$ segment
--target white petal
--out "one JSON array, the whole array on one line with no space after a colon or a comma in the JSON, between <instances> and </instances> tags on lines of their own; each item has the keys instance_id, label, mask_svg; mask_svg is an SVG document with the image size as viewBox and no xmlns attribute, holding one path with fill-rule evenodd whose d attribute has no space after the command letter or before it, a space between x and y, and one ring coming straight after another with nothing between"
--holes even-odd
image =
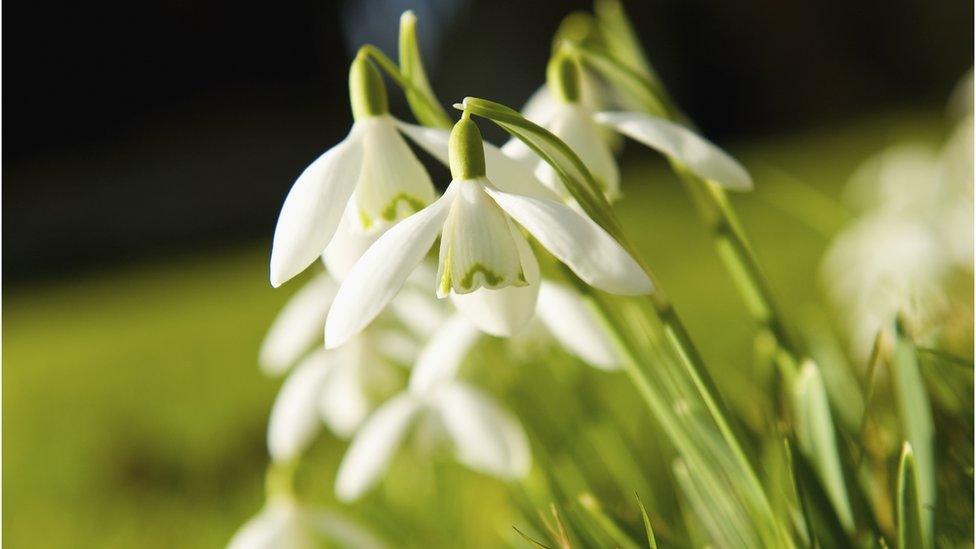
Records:
<instances>
[{"instance_id":1,"label":"white petal","mask_svg":"<svg viewBox=\"0 0 976 549\"><path fill-rule=\"evenodd\" d=\"M552 95L549 91L547 85L542 85L533 93L522 108L521 111L524 117L537 124L542 125L546 124L552 118L560 103Z\"/></svg>"},{"instance_id":2,"label":"white petal","mask_svg":"<svg viewBox=\"0 0 976 549\"><path fill-rule=\"evenodd\" d=\"M413 337L406 333L396 330L382 330L378 328L370 330L369 339L376 352L384 358L401 365L412 365L416 360L421 350L419 342Z\"/></svg>"},{"instance_id":3,"label":"white petal","mask_svg":"<svg viewBox=\"0 0 976 549\"><path fill-rule=\"evenodd\" d=\"M462 316L455 315L441 327L437 334L428 343L421 352L412 371L409 383L409 389L413 394L422 395L436 385L443 382L453 380L461 363L480 335L473 325Z\"/></svg>"},{"instance_id":4,"label":"white petal","mask_svg":"<svg viewBox=\"0 0 976 549\"><path fill-rule=\"evenodd\" d=\"M316 397L317 409L322 420L335 435L341 438L350 438L369 414L371 407L370 401L364 390L362 375L364 369L376 366L374 357L366 346L370 343L362 335L352 339L341 347L333 351L335 364L324 381Z\"/></svg>"},{"instance_id":5,"label":"white petal","mask_svg":"<svg viewBox=\"0 0 976 549\"><path fill-rule=\"evenodd\" d=\"M520 261L520 254L510 229L507 214L485 193L485 183L475 180L457 180L450 185L457 188L457 194L442 230L437 293L438 297L446 297L449 292L461 294L471 293L480 288L497 289L512 286L523 286L527 285Z\"/></svg>"},{"instance_id":6,"label":"white petal","mask_svg":"<svg viewBox=\"0 0 976 549\"><path fill-rule=\"evenodd\" d=\"M516 159L507 156L503 151L491 144L486 142L484 146L487 176L499 188L506 191L540 198L559 199L557 195L540 182L532 173L532 168ZM448 147L450 131L413 125L398 120L399 129L443 164L449 165Z\"/></svg>"},{"instance_id":7,"label":"white petal","mask_svg":"<svg viewBox=\"0 0 976 549\"><path fill-rule=\"evenodd\" d=\"M341 282L359 259L375 241L381 233L377 231L365 232L355 226L358 222L353 219L355 212L355 205L350 202L351 207L347 207L334 237L325 250L323 256L323 262L331 275L337 280Z\"/></svg>"},{"instance_id":8,"label":"white petal","mask_svg":"<svg viewBox=\"0 0 976 549\"><path fill-rule=\"evenodd\" d=\"M428 283L423 286L419 286L412 284L408 281L400 292L389 304L389 309L396 318L413 334L423 339L429 339L446 319L448 312L443 301L437 299L430 289L436 285L436 278L432 273Z\"/></svg>"},{"instance_id":9,"label":"white petal","mask_svg":"<svg viewBox=\"0 0 976 549\"><path fill-rule=\"evenodd\" d=\"M268 445L271 456L275 461L284 462L298 457L311 443L318 431L320 425L317 410L320 393L331 368L332 352L321 349L307 357L284 382L273 405L269 421L268 436Z\"/></svg>"},{"instance_id":10,"label":"white petal","mask_svg":"<svg viewBox=\"0 0 976 549\"><path fill-rule=\"evenodd\" d=\"M531 457L528 440L518 420L483 393L465 384L457 382L437 388L433 401L455 446L458 460L475 470L506 479L524 478L531 468Z\"/></svg>"},{"instance_id":11,"label":"white petal","mask_svg":"<svg viewBox=\"0 0 976 549\"><path fill-rule=\"evenodd\" d=\"M327 319L325 331L325 341L328 348L337 347L360 331L374 319L397 293L410 273L429 251L442 227L453 198L453 192L450 187L442 197L426 208L402 221L381 236L367 251L350 272L338 291Z\"/></svg>"},{"instance_id":12,"label":"white petal","mask_svg":"<svg viewBox=\"0 0 976 549\"><path fill-rule=\"evenodd\" d=\"M427 172L398 132L393 118L389 116L370 117L358 124L363 124L363 168L355 191L354 202L357 208L355 218L362 230L381 230L428 205L435 197L435 190Z\"/></svg>"},{"instance_id":13,"label":"white petal","mask_svg":"<svg viewBox=\"0 0 976 549\"><path fill-rule=\"evenodd\" d=\"M619 197L619 173L617 165L609 146L600 134L600 128L593 120L591 112L580 106L569 104L561 104L546 127L550 131L565 142L580 158L602 188L609 199L613 200ZM541 160L535 174L544 183L565 198L570 196L558 175L549 163Z\"/></svg>"},{"instance_id":14,"label":"white petal","mask_svg":"<svg viewBox=\"0 0 976 549\"><path fill-rule=\"evenodd\" d=\"M406 434L408 429L421 408L420 403L409 394L401 394L386 402L370 416L356 435L340 464L335 485L336 497L342 502L351 502L373 487L381 477Z\"/></svg>"},{"instance_id":15,"label":"white petal","mask_svg":"<svg viewBox=\"0 0 976 549\"><path fill-rule=\"evenodd\" d=\"M362 151L361 134L355 126L347 138L322 155L305 169L293 185L281 209L274 235L271 260L271 285L277 287L304 270L320 256L332 238L343 212L359 178L362 165Z\"/></svg>"},{"instance_id":16,"label":"white petal","mask_svg":"<svg viewBox=\"0 0 976 549\"><path fill-rule=\"evenodd\" d=\"M732 190L749 190L753 188L753 183L749 174L735 159L707 140L685 127L661 118L634 112L602 112L595 115L596 122L614 127L623 134L667 155L679 162L701 178Z\"/></svg>"},{"instance_id":17,"label":"white petal","mask_svg":"<svg viewBox=\"0 0 976 549\"><path fill-rule=\"evenodd\" d=\"M346 517L325 509L302 509L302 519L308 527L327 539L337 542L340 547L360 549L381 549L388 546L364 526Z\"/></svg>"},{"instance_id":18,"label":"white petal","mask_svg":"<svg viewBox=\"0 0 976 549\"><path fill-rule=\"evenodd\" d=\"M620 367L619 358L603 327L582 297L575 290L563 285L544 280L541 285L536 311L539 318L558 341L568 350L592 366L607 370L614 370Z\"/></svg>"},{"instance_id":19,"label":"white petal","mask_svg":"<svg viewBox=\"0 0 976 549\"><path fill-rule=\"evenodd\" d=\"M510 222L510 229L514 240L518 248L524 275L529 285L523 286L511 286L496 290L481 290L466 294L451 293L451 300L457 308L465 317L482 331L500 337L509 337L521 331L532 317L536 307L540 279L538 262L527 241L518 228Z\"/></svg>"},{"instance_id":20,"label":"white petal","mask_svg":"<svg viewBox=\"0 0 976 549\"><path fill-rule=\"evenodd\" d=\"M598 225L584 215L560 203L511 194L488 188L487 192L495 199L498 204L557 258L568 266L583 280L595 287L610 293L622 295L639 295L652 293L653 289L650 280L637 262L621 247L619 243Z\"/></svg>"},{"instance_id":21,"label":"white petal","mask_svg":"<svg viewBox=\"0 0 976 549\"><path fill-rule=\"evenodd\" d=\"M262 344L259 354L259 361L263 370L270 374L281 374L296 361L317 342L321 341L321 335L327 313L337 290L337 285L327 274L322 273L317 275L291 297L273 322Z\"/></svg>"},{"instance_id":22,"label":"white petal","mask_svg":"<svg viewBox=\"0 0 976 549\"><path fill-rule=\"evenodd\" d=\"M228 544L228 549L275 549L284 547L304 549L311 548L315 546L308 532L304 530L301 518L295 505L291 501L272 500L256 515L241 527L235 534Z\"/></svg>"},{"instance_id":23,"label":"white petal","mask_svg":"<svg viewBox=\"0 0 976 549\"><path fill-rule=\"evenodd\" d=\"M548 87L543 85L534 92L521 110L524 117L537 124L543 126L548 124L555 112L559 104L548 91ZM530 148L517 138L511 137L501 148L502 152L506 155L522 162L527 162L529 166L534 167L540 159Z\"/></svg>"}]
</instances>

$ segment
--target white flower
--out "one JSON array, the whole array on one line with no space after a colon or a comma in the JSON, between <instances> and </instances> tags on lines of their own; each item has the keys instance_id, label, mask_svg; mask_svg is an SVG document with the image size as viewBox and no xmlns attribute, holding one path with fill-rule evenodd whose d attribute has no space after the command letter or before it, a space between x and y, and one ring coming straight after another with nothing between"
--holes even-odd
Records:
<instances>
[{"instance_id":1,"label":"white flower","mask_svg":"<svg viewBox=\"0 0 976 549\"><path fill-rule=\"evenodd\" d=\"M268 448L274 461L286 462L300 455L312 442L323 424L338 437L349 438L373 408L372 392L389 384L390 371L394 364L411 364L419 351L415 338L426 338L444 322L447 314L428 293L419 291L420 280L428 287L433 275L419 268L411 282L392 304L392 316L412 332L407 335L388 326L372 326L337 349L315 348L316 343L321 344L326 315L335 293L335 284L325 272L317 275L288 302L274 323L262 347L262 366L268 373L281 374L301 358L282 386L272 408L268 431Z\"/></svg>"},{"instance_id":2,"label":"white flower","mask_svg":"<svg viewBox=\"0 0 976 549\"><path fill-rule=\"evenodd\" d=\"M438 296L450 296L457 308L482 330L495 335L512 335L528 321L534 311L539 281L538 263L520 229L519 225L585 282L605 291L628 296L651 293L651 282L636 261L605 230L584 215L558 201L504 191L485 175L484 149L476 125L465 117L456 125L451 137L451 165L454 178L444 195L428 207L402 221L380 237L353 268L339 290L326 323L326 347L336 347L364 328L397 293L403 282L441 234Z\"/></svg>"},{"instance_id":3,"label":"white flower","mask_svg":"<svg viewBox=\"0 0 976 549\"><path fill-rule=\"evenodd\" d=\"M931 229L916 221L885 214L878 214L861 219L842 231L833 241L824 258L821 271L825 287L834 304L843 311L854 352L860 357L867 357L873 340L881 328L890 324L898 313L909 315L920 326L942 303L941 281L946 271L946 263L940 242Z\"/></svg>"},{"instance_id":4,"label":"white flower","mask_svg":"<svg viewBox=\"0 0 976 549\"><path fill-rule=\"evenodd\" d=\"M386 547L386 545L362 526L345 517L324 509L303 506L289 497L279 495L271 498L262 510L239 529L228 543L228 549L312 549L321 546L321 542L327 540L341 547L361 549Z\"/></svg>"},{"instance_id":5,"label":"white flower","mask_svg":"<svg viewBox=\"0 0 976 549\"><path fill-rule=\"evenodd\" d=\"M264 372L273 375L280 375L290 367L316 343L321 340L325 319L339 285L325 272L315 276L291 297L273 322L261 346L259 353L259 363Z\"/></svg>"},{"instance_id":6,"label":"white flower","mask_svg":"<svg viewBox=\"0 0 976 549\"><path fill-rule=\"evenodd\" d=\"M429 176L397 130L397 121L387 113L385 92L379 72L363 57L357 57L350 71L350 85L355 121L348 136L309 165L294 183L282 207L275 232L271 260L271 284L277 287L304 270L318 258L332 241L344 212L349 208L351 225L359 231L381 231L431 202L436 194Z\"/></svg>"},{"instance_id":7,"label":"white flower","mask_svg":"<svg viewBox=\"0 0 976 549\"><path fill-rule=\"evenodd\" d=\"M534 95L523 111L525 117L542 126L567 143L577 154L602 187L610 201L619 197L619 171L610 146L601 132L609 130L631 138L673 159L702 179L733 190L749 190L753 184L748 172L734 159L718 147L684 126L656 116L630 111L602 111L583 93L587 79L574 60L558 54L550 63L546 87L548 92ZM514 158L534 163L539 179L565 199L569 198L568 192L550 166L533 155L525 145L513 137L502 150Z\"/></svg>"},{"instance_id":8,"label":"white flower","mask_svg":"<svg viewBox=\"0 0 976 549\"><path fill-rule=\"evenodd\" d=\"M357 433L339 467L335 487L337 499L348 502L358 499L378 482L411 429L421 421L435 422L448 437L460 462L475 470L504 479L521 478L527 474L532 464L528 441L518 421L489 397L473 387L454 379L461 362L478 337L479 331L459 315L445 325L423 350L413 370L407 390L391 398L372 414Z\"/></svg>"}]
</instances>

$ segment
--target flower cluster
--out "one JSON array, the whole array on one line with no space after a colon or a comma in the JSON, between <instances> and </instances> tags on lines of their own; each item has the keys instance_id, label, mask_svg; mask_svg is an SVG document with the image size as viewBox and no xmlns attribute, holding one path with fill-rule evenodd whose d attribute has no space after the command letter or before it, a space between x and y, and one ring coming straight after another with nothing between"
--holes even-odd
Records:
<instances>
[{"instance_id":1,"label":"flower cluster","mask_svg":"<svg viewBox=\"0 0 976 549\"><path fill-rule=\"evenodd\" d=\"M858 216L836 236L823 260L822 271L824 285L833 303L844 312L855 355L866 358L876 334L898 314L905 315L914 327L930 326L949 307L944 290L947 279L956 270L973 271L973 127L971 85L969 86L969 112L961 112L955 128L940 151L915 143L896 144L866 160L851 177L845 192L846 203Z\"/></svg>"}]
</instances>

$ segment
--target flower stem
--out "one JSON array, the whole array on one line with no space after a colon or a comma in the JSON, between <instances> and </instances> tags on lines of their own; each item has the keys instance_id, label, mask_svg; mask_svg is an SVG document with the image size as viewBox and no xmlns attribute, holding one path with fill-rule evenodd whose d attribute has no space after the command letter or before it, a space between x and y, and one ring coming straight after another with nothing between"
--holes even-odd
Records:
<instances>
[{"instance_id":1,"label":"flower stem","mask_svg":"<svg viewBox=\"0 0 976 549\"><path fill-rule=\"evenodd\" d=\"M679 177L695 203L701 218L710 232L718 253L752 316L762 331L768 333L776 343L778 353L785 353L787 361L797 365L800 352L790 336L781 313L775 303L769 283L754 253L751 245L723 189L717 185L699 178L677 163L672 162L672 168Z\"/></svg>"}]
</instances>

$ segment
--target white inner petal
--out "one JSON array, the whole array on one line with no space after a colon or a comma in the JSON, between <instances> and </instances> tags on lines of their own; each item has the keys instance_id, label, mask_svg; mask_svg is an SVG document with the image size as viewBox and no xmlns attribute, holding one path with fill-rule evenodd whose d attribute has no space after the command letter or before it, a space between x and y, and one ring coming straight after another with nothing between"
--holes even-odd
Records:
<instances>
[{"instance_id":1,"label":"white inner petal","mask_svg":"<svg viewBox=\"0 0 976 549\"><path fill-rule=\"evenodd\" d=\"M584 107L571 104L560 104L551 121L546 127L554 134L565 142L581 159L611 201L619 196L619 173L617 165L609 146L600 134L600 129L592 117L592 113ZM568 198L569 194L559 177L547 162L541 160L535 175L564 198Z\"/></svg>"},{"instance_id":2,"label":"white inner petal","mask_svg":"<svg viewBox=\"0 0 976 549\"><path fill-rule=\"evenodd\" d=\"M442 232L438 278L438 297L445 297L452 291L459 294L469 293L479 288L497 289L506 287L527 285L517 244L512 234L507 216L504 212L484 191L487 180L454 181L458 190Z\"/></svg>"},{"instance_id":3,"label":"white inner petal","mask_svg":"<svg viewBox=\"0 0 976 549\"><path fill-rule=\"evenodd\" d=\"M427 172L400 135L392 118L384 115L359 122L365 124L363 136L363 166L353 199L355 203L360 228L364 230L380 230L423 208L435 198L435 189Z\"/></svg>"}]
</instances>

